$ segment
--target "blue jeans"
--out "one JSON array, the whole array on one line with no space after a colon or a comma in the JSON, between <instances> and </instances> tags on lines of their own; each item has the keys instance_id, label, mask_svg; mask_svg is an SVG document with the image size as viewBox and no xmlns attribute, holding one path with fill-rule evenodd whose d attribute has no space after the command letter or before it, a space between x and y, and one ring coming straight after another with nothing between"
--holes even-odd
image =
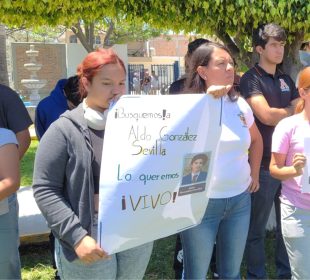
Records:
<instances>
[{"instance_id":1,"label":"blue jeans","mask_svg":"<svg viewBox=\"0 0 310 280\"><path fill-rule=\"evenodd\" d=\"M55 239L55 258L59 276L63 280L72 279L85 279L89 280L102 279L142 279L144 275L152 252L153 242L147 243L137 247L111 255L111 260L101 260L91 264L86 264L77 259L72 262L68 261L63 254L62 249L57 239Z\"/></svg>"},{"instance_id":2,"label":"blue jeans","mask_svg":"<svg viewBox=\"0 0 310 280\"><path fill-rule=\"evenodd\" d=\"M19 253L18 246L19 248L19 242L18 219L18 206L17 197L15 193L9 197L8 196L9 212L0 216L0 243L1 241L0 250L0 279L21 279L21 269Z\"/></svg>"},{"instance_id":3,"label":"blue jeans","mask_svg":"<svg viewBox=\"0 0 310 280\"><path fill-rule=\"evenodd\" d=\"M267 279L267 275L265 267L266 260L265 253L265 242L266 227L273 203L275 203L276 219L277 224L276 229L275 259L277 278L282 279L290 279L291 275L289 262L281 231L281 225L280 204L279 197L281 189L281 182L278 180L271 177L269 170L260 169L260 188L258 192L252 194L252 203L250 227L246 248L245 255L247 266L247 279Z\"/></svg>"},{"instance_id":4,"label":"blue jeans","mask_svg":"<svg viewBox=\"0 0 310 280\"><path fill-rule=\"evenodd\" d=\"M247 191L241 194L230 198L218 199L210 199L204 216L200 224L181 233L181 237L184 255L184 279L205 279L207 274L215 240L216 242L216 257L218 273L222 279L240 279L240 268L247 237L249 225L251 204L250 194Z\"/></svg>"},{"instance_id":5,"label":"blue jeans","mask_svg":"<svg viewBox=\"0 0 310 280\"><path fill-rule=\"evenodd\" d=\"M305 279L310 279L310 268L309 264L310 256L310 210L301 209L294 206L288 205L284 203L281 203L281 223L283 236L289 257L291 268L292 276L292 280Z\"/></svg>"}]
</instances>

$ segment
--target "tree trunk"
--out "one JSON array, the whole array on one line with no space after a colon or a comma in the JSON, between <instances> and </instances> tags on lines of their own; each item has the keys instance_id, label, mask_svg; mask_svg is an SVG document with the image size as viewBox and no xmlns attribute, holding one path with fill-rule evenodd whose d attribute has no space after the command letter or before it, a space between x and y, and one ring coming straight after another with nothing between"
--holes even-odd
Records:
<instances>
[{"instance_id":1,"label":"tree trunk","mask_svg":"<svg viewBox=\"0 0 310 280\"><path fill-rule=\"evenodd\" d=\"M239 66L240 65L245 65L249 68L253 67L257 59L256 55L250 52L241 52L242 48L238 47L238 43L243 43L239 41L238 38L231 38L228 33L227 33L222 30L216 30L215 33L216 35L224 44L230 51L233 57Z\"/></svg>"},{"instance_id":2,"label":"tree trunk","mask_svg":"<svg viewBox=\"0 0 310 280\"><path fill-rule=\"evenodd\" d=\"M219 38L230 51L233 57L235 58L239 56L240 52L240 51L238 47L229 35L229 34L225 32L222 30L219 29L215 31L216 36Z\"/></svg>"},{"instance_id":3,"label":"tree trunk","mask_svg":"<svg viewBox=\"0 0 310 280\"><path fill-rule=\"evenodd\" d=\"M3 84L9 86L8 73L7 67L6 50L6 39L5 26L0 24L0 84Z\"/></svg>"},{"instance_id":4,"label":"tree trunk","mask_svg":"<svg viewBox=\"0 0 310 280\"><path fill-rule=\"evenodd\" d=\"M92 46L93 50L94 49L94 45L95 41L93 40L95 39L94 36L94 23L91 23L87 26L89 31L88 38L89 45Z\"/></svg>"},{"instance_id":5,"label":"tree trunk","mask_svg":"<svg viewBox=\"0 0 310 280\"><path fill-rule=\"evenodd\" d=\"M106 33L103 44L103 47L107 47L111 46L110 42L110 38L114 30L114 24L112 20L111 19L109 26L109 27Z\"/></svg>"},{"instance_id":6,"label":"tree trunk","mask_svg":"<svg viewBox=\"0 0 310 280\"><path fill-rule=\"evenodd\" d=\"M74 25L71 29L73 32L77 37L80 41L83 46L86 50L87 52L91 52L95 49L93 49L93 45L90 45L86 36L83 32L83 31L79 22L78 23Z\"/></svg>"},{"instance_id":7,"label":"tree trunk","mask_svg":"<svg viewBox=\"0 0 310 280\"><path fill-rule=\"evenodd\" d=\"M290 75L293 80L296 81L296 80L298 73L302 68L303 67L300 61L299 53L300 47L302 43L304 38L304 34L302 33L297 33L296 35L295 33L294 41L291 42L291 44L287 44L285 48L285 54L282 67L284 72Z\"/></svg>"}]
</instances>

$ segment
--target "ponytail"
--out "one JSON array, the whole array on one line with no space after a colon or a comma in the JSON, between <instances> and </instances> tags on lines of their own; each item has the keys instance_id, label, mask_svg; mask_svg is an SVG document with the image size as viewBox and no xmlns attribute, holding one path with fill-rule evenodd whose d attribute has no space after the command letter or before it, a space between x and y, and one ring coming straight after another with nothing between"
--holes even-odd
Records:
<instances>
[{"instance_id":1,"label":"ponytail","mask_svg":"<svg viewBox=\"0 0 310 280\"><path fill-rule=\"evenodd\" d=\"M303 110L305 106L305 103L304 99L300 99L297 104L295 108L295 114L301 113Z\"/></svg>"}]
</instances>

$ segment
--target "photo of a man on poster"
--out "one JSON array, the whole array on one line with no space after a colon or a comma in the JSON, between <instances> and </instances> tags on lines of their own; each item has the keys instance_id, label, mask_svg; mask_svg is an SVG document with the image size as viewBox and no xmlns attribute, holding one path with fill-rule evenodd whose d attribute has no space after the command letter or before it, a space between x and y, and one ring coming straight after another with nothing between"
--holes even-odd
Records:
<instances>
[{"instance_id":1,"label":"photo of a man on poster","mask_svg":"<svg viewBox=\"0 0 310 280\"><path fill-rule=\"evenodd\" d=\"M206 164L208 160L208 158L206 154L195 154L191 160L190 165L191 172L184 176L183 176L181 185L186 185L193 184L201 182L205 182L207 177L207 172L202 170Z\"/></svg>"}]
</instances>

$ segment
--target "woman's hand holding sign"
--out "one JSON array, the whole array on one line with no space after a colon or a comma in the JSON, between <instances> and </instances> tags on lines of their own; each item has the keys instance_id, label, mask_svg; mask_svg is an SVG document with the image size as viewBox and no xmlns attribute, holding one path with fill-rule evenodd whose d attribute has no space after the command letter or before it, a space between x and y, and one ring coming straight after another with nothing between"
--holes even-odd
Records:
<instances>
[{"instance_id":1,"label":"woman's hand holding sign","mask_svg":"<svg viewBox=\"0 0 310 280\"><path fill-rule=\"evenodd\" d=\"M89 236L85 236L74 248L76 253L81 261L88 264L95 262L101 259L110 259L110 255L109 257L106 252L102 250L93 238Z\"/></svg>"},{"instance_id":2,"label":"woman's hand holding sign","mask_svg":"<svg viewBox=\"0 0 310 280\"><path fill-rule=\"evenodd\" d=\"M232 87L232 85L223 86L221 85L213 85L209 87L208 86L207 93L212 95L215 98L220 98L228 93L229 91Z\"/></svg>"}]
</instances>

